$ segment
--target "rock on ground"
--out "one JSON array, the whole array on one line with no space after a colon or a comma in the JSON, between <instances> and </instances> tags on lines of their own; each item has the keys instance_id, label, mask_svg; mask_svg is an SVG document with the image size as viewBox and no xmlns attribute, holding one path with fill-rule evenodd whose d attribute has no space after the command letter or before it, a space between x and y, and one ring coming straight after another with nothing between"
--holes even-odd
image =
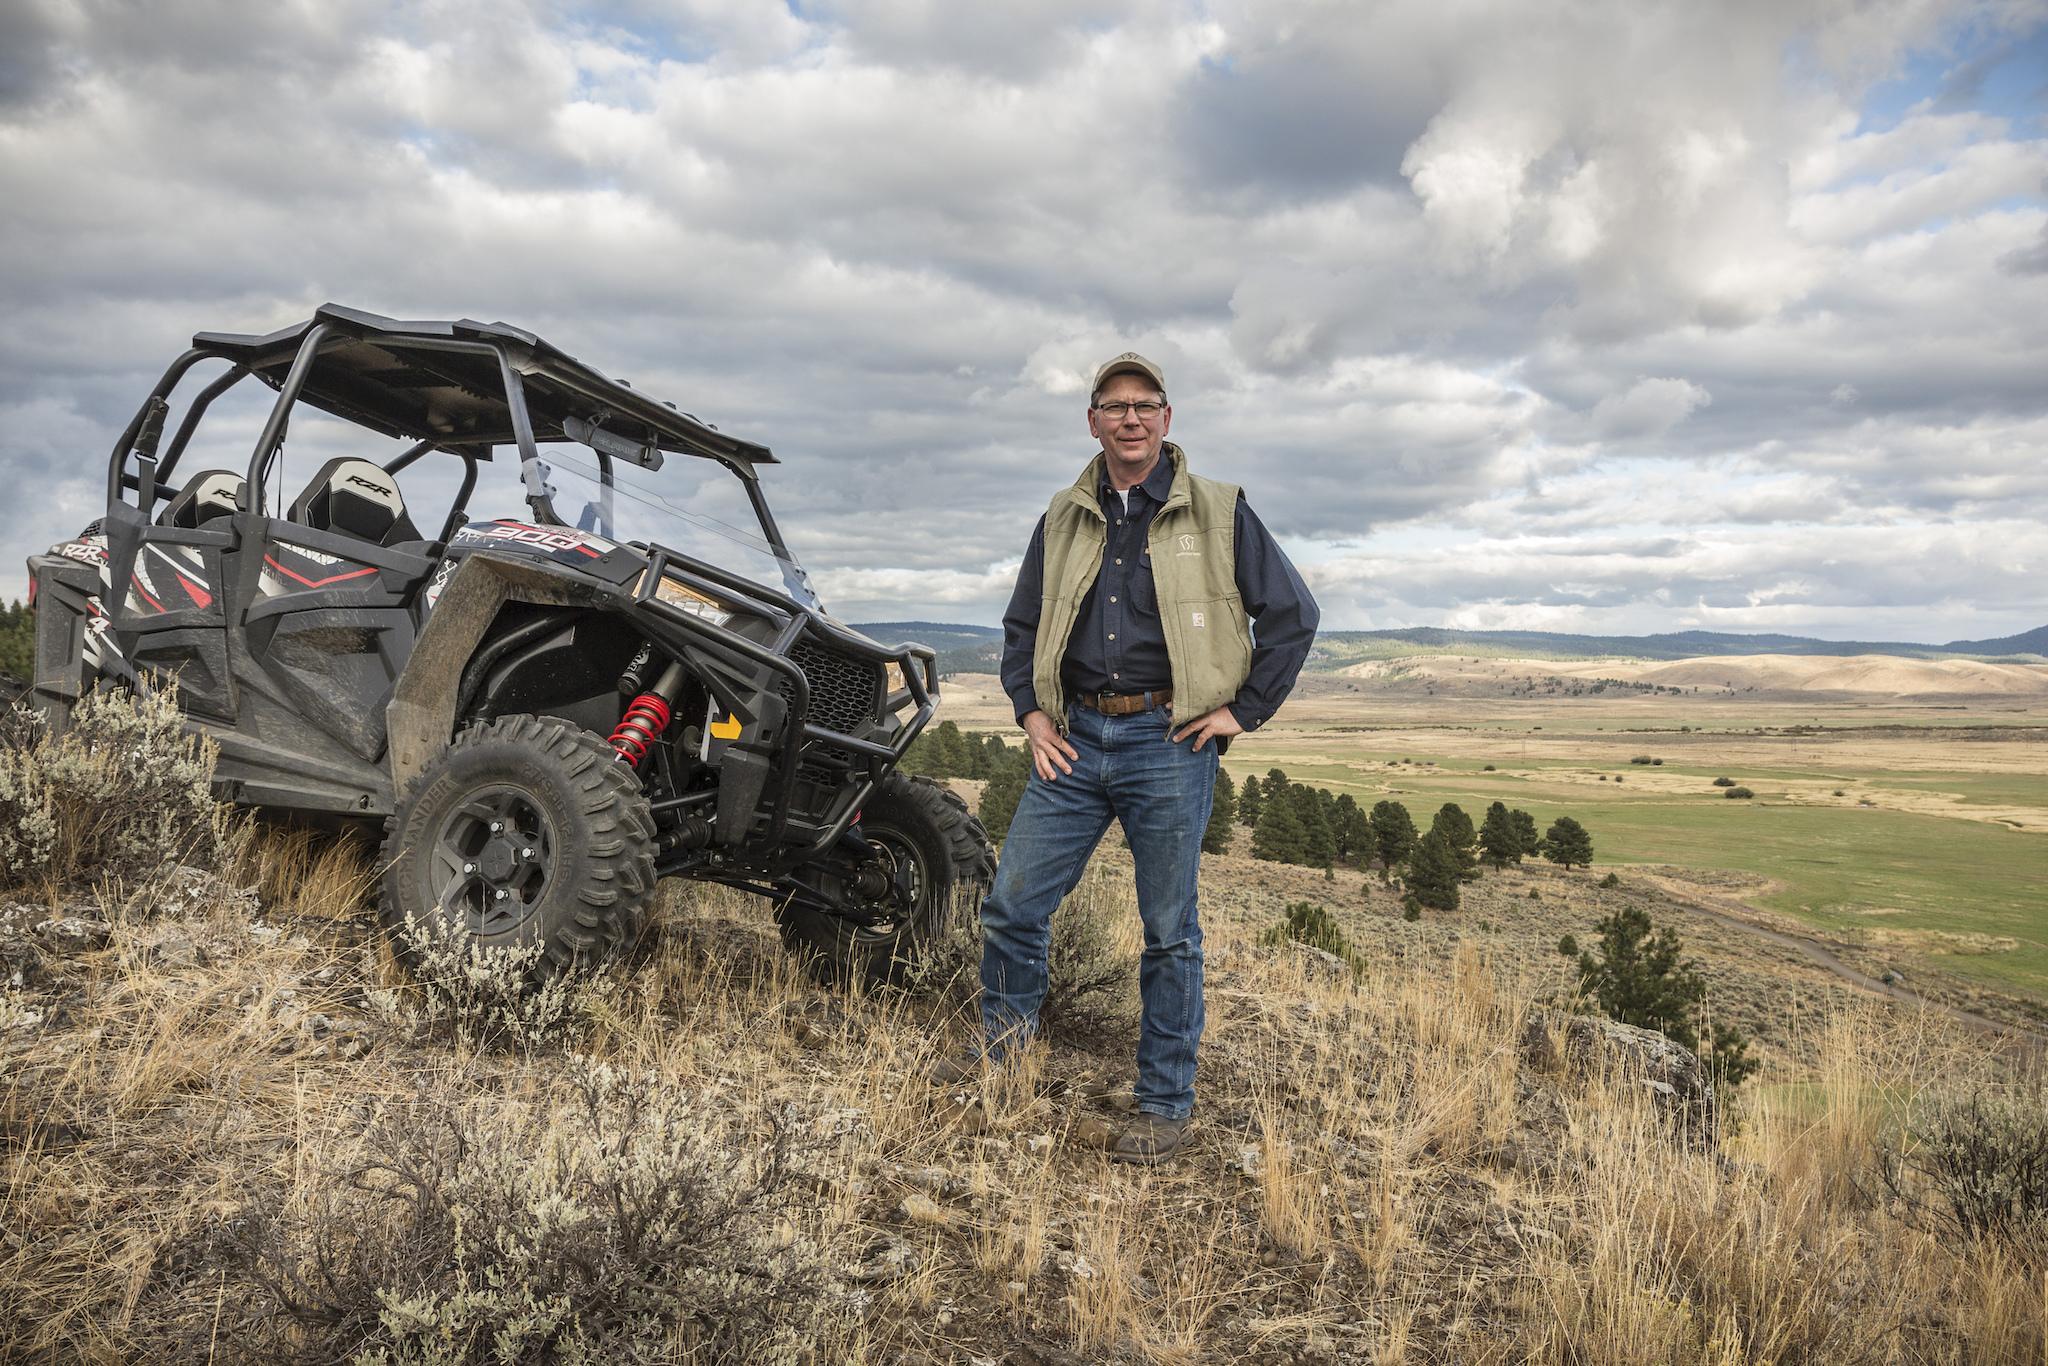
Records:
<instances>
[{"instance_id":1,"label":"rock on ground","mask_svg":"<svg viewBox=\"0 0 2048 1366\"><path fill-rule=\"evenodd\" d=\"M1531 1066L1548 1071L1565 1069L1626 1079L1647 1088L1659 1113L1669 1118L1685 1142L1710 1149L1718 1143L1718 1105L1711 1077L1696 1054L1658 1031L1625 1024L1602 1017L1577 1015L1555 1018L1532 1011L1522 1041L1524 1058Z\"/></svg>"}]
</instances>

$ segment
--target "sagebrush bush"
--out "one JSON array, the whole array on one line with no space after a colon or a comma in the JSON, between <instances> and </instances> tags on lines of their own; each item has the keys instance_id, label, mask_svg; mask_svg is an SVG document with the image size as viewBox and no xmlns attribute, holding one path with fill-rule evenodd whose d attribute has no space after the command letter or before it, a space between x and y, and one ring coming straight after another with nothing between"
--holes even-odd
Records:
<instances>
[{"instance_id":1,"label":"sagebrush bush","mask_svg":"<svg viewBox=\"0 0 2048 1366\"><path fill-rule=\"evenodd\" d=\"M419 1038L452 1039L476 1048L534 1049L569 1040L599 1001L616 989L617 979L604 968L570 974L537 974L544 951L540 944L501 948L483 945L456 923L410 919L396 935L401 958L410 969L416 990L377 989L367 993L367 1004L385 1023L402 1026Z\"/></svg>"},{"instance_id":2,"label":"sagebrush bush","mask_svg":"<svg viewBox=\"0 0 2048 1366\"><path fill-rule=\"evenodd\" d=\"M1287 905L1284 920L1269 927L1259 935L1259 943L1270 946L1298 942L1331 954L1348 964L1355 975L1364 970L1364 957L1356 950L1328 910L1318 903L1299 901Z\"/></svg>"},{"instance_id":3,"label":"sagebrush bush","mask_svg":"<svg viewBox=\"0 0 2048 1366\"><path fill-rule=\"evenodd\" d=\"M1754 795L1752 790L1743 786L1734 786L1728 788L1724 793L1724 797L1731 799L1751 799Z\"/></svg>"},{"instance_id":4,"label":"sagebrush bush","mask_svg":"<svg viewBox=\"0 0 2048 1366\"><path fill-rule=\"evenodd\" d=\"M8 885L76 886L90 882L135 883L179 862L217 871L225 852L228 827L226 811L211 795L216 749L209 740L185 734L174 691L167 689L146 697L98 691L81 699L64 734L52 737L37 716L18 707L0 761L0 872Z\"/></svg>"},{"instance_id":5,"label":"sagebrush bush","mask_svg":"<svg viewBox=\"0 0 2048 1366\"><path fill-rule=\"evenodd\" d=\"M818 1247L779 1216L792 1158L789 1130L768 1111L758 1112L759 1132L742 1131L728 1099L683 1093L657 1074L628 1072L576 1056L535 1102L483 1109L435 1091L381 1111L364 1134L364 1159L300 1210L259 1210L227 1241L229 1254L262 1291L238 1310L244 1342L263 1360L295 1338L302 1356L379 1366L537 1361L572 1362L793 1359L814 1342L824 1318L844 1305L845 1291Z\"/></svg>"},{"instance_id":6,"label":"sagebrush bush","mask_svg":"<svg viewBox=\"0 0 2048 1366\"><path fill-rule=\"evenodd\" d=\"M1948 1235L2000 1241L2037 1264L2048 1265L2048 1109L2040 1099L1975 1093L1940 1097L1929 1103L1919 1117L1879 1141L1879 1174L1910 1220Z\"/></svg>"}]
</instances>

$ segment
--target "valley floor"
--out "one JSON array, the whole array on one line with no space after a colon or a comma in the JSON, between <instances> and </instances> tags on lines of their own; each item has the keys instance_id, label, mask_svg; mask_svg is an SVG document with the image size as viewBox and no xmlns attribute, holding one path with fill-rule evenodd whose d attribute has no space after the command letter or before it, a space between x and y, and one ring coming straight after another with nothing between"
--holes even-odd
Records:
<instances>
[{"instance_id":1,"label":"valley floor","mask_svg":"<svg viewBox=\"0 0 2048 1366\"><path fill-rule=\"evenodd\" d=\"M1598 869L1676 869L1708 892L1682 899L1817 942L1859 974L1902 981L1910 992L1977 1014L2048 1029L2048 694L2048 666L2015 666L2038 690L2007 695L1818 691L1766 687L1727 694L1614 691L1578 696L1523 696L1525 681L1565 662L1423 658L1356 665L1367 674L1309 673L1270 726L1232 746L1225 765L1237 780L1281 768L1292 780L1350 794L1366 808L1382 798L1404 802L1422 826L1442 803L1455 801L1475 818L1495 799L1531 812L1541 825L1570 814L1592 832ZM946 683L941 714L964 729L1016 734L993 677L965 674ZM1807 658L1756 676L1769 683L1840 679L1845 661ZM1629 674L1627 661L1569 661L1575 678ZM1753 660L1704 660L1741 685ZM1893 661L1875 686L1921 661ZM1732 801L1717 777L1753 793Z\"/></svg>"}]
</instances>

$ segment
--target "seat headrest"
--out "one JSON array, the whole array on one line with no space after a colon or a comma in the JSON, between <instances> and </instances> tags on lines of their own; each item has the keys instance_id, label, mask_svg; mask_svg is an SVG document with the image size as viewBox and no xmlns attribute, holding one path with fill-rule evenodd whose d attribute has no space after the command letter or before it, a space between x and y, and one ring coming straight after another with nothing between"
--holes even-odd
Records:
<instances>
[{"instance_id":1,"label":"seat headrest","mask_svg":"<svg viewBox=\"0 0 2048 1366\"><path fill-rule=\"evenodd\" d=\"M193 475L157 518L157 525L195 529L217 518L231 515L240 509L245 480L242 476L227 471L209 470Z\"/></svg>"},{"instance_id":2,"label":"seat headrest","mask_svg":"<svg viewBox=\"0 0 2048 1366\"><path fill-rule=\"evenodd\" d=\"M405 513L402 497L393 477L370 460L353 457L336 457L323 466L289 510L289 520L316 530L343 532L380 544Z\"/></svg>"}]
</instances>

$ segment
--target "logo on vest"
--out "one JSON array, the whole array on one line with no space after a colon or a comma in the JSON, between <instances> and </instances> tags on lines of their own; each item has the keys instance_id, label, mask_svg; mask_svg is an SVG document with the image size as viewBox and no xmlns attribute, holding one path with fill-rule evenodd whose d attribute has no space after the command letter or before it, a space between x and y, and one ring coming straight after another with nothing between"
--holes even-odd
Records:
<instances>
[{"instance_id":1,"label":"logo on vest","mask_svg":"<svg viewBox=\"0 0 2048 1366\"><path fill-rule=\"evenodd\" d=\"M1206 623L1204 611L1191 611L1191 624L1193 628L1200 629L1205 629Z\"/></svg>"},{"instance_id":2,"label":"logo on vest","mask_svg":"<svg viewBox=\"0 0 2048 1366\"><path fill-rule=\"evenodd\" d=\"M1177 552L1178 556L1190 556L1198 554L1197 543L1197 537L1192 534L1183 533L1176 537L1178 548Z\"/></svg>"}]
</instances>

